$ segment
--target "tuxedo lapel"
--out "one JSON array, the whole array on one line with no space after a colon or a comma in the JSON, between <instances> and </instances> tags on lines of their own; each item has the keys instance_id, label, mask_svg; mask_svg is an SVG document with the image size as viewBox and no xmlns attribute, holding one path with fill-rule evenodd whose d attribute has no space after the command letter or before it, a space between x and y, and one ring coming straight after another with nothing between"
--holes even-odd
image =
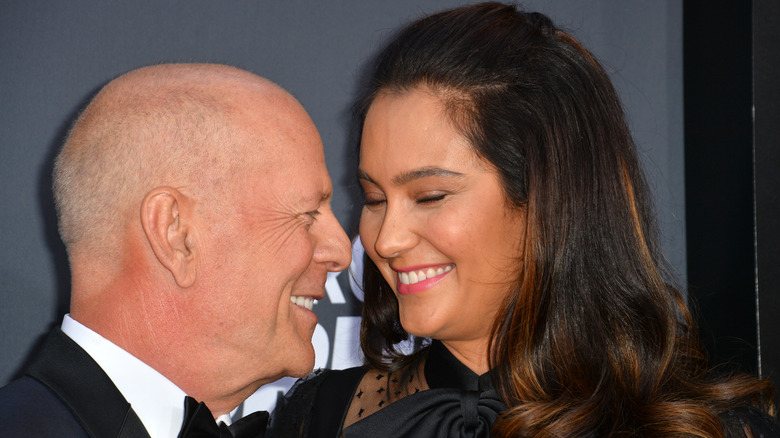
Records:
<instances>
[{"instance_id":1,"label":"tuxedo lapel","mask_svg":"<svg viewBox=\"0 0 780 438\"><path fill-rule=\"evenodd\" d=\"M70 338L58 328L50 333L39 354L27 370L27 375L41 382L53 391L68 407L91 437L150 438L140 420L111 380L94 360Z\"/></svg>"}]
</instances>

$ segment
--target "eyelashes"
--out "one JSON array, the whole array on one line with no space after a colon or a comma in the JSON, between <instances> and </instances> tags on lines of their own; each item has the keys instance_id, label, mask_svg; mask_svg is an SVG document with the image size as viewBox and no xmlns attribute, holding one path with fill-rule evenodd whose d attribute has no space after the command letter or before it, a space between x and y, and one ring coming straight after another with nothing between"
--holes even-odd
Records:
<instances>
[{"instance_id":1,"label":"eyelashes","mask_svg":"<svg viewBox=\"0 0 780 438\"><path fill-rule=\"evenodd\" d=\"M375 207L380 205L384 203L386 201L384 200L374 200L364 199L364 200L363 204L368 207Z\"/></svg>"},{"instance_id":2,"label":"eyelashes","mask_svg":"<svg viewBox=\"0 0 780 438\"><path fill-rule=\"evenodd\" d=\"M439 194L437 195L424 197L417 200L415 201L419 204L431 204L444 200L447 195L448 194Z\"/></svg>"},{"instance_id":3,"label":"eyelashes","mask_svg":"<svg viewBox=\"0 0 780 438\"><path fill-rule=\"evenodd\" d=\"M319 209L303 213L299 216L304 220L304 225L307 230L316 222L318 217L322 213L320 213Z\"/></svg>"},{"instance_id":4,"label":"eyelashes","mask_svg":"<svg viewBox=\"0 0 780 438\"><path fill-rule=\"evenodd\" d=\"M448 195L448 194L443 193L434 195L421 197L414 200L414 202L420 205L432 205L444 200ZM380 198L364 197L364 206L370 208L374 208L382 205L386 203L386 199Z\"/></svg>"}]
</instances>

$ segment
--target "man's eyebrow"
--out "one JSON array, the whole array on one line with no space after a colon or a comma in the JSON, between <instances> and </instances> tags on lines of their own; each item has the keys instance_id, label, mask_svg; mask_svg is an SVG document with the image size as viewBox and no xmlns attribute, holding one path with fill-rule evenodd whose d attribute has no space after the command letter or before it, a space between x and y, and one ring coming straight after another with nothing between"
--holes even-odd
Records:
<instances>
[{"instance_id":1,"label":"man's eyebrow","mask_svg":"<svg viewBox=\"0 0 780 438\"><path fill-rule=\"evenodd\" d=\"M393 177L392 182L396 185L402 185L414 180L433 176L455 178L460 178L464 177L464 174L458 172L436 167L425 167L423 168L417 169L401 173ZM376 182L366 173L362 169L358 169L357 174L358 179L365 180L372 183Z\"/></svg>"},{"instance_id":2,"label":"man's eyebrow","mask_svg":"<svg viewBox=\"0 0 780 438\"><path fill-rule=\"evenodd\" d=\"M320 204L328 202L331 198L332 196L332 192L321 192L319 195L319 202Z\"/></svg>"},{"instance_id":3,"label":"man's eyebrow","mask_svg":"<svg viewBox=\"0 0 780 438\"><path fill-rule=\"evenodd\" d=\"M306 205L311 205L315 203L318 205L323 205L321 204L326 203L332 198L332 192L321 192L317 193L313 193L309 196L302 197L301 202Z\"/></svg>"}]
</instances>

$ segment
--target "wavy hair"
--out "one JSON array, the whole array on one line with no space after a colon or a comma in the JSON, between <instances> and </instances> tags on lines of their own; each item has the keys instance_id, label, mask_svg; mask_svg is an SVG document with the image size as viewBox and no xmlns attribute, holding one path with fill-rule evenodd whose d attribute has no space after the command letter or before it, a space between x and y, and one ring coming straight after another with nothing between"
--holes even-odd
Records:
<instances>
[{"instance_id":1,"label":"wavy hair","mask_svg":"<svg viewBox=\"0 0 780 438\"><path fill-rule=\"evenodd\" d=\"M521 12L514 7L497 3L484 3L429 15L403 28L378 56L367 88L355 107L360 129L373 99L380 93L401 93L424 86L441 98L456 127L468 138L476 154L497 168L508 205L527 209L526 242L514 285L495 320L488 356L496 385L509 407L493 428L495 436L579 436L594 432L599 436L723 436L719 415L733 407L751 405L773 414L773 388L770 382L744 375L719 377L710 372L686 304L672 283L659 248L650 196L618 96L602 66L586 49L542 14ZM397 299L373 262L366 255L364 271L365 298L361 334L362 348L370 366L398 370L419 359L420 353L405 356L394 344L409 337L399 323Z\"/></svg>"}]
</instances>

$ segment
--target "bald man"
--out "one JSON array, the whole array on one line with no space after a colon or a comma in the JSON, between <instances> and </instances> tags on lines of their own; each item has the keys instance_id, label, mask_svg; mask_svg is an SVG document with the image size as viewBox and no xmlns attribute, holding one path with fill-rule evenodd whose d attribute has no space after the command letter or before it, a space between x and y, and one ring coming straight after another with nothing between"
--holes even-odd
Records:
<instances>
[{"instance_id":1,"label":"bald man","mask_svg":"<svg viewBox=\"0 0 780 438\"><path fill-rule=\"evenodd\" d=\"M60 327L52 332L24 376L0 391L0 436L121 437L226 436L231 411L264 384L285 376L302 376L311 371L315 357L311 339L318 317L311 311L313 301L323 297L327 272L343 270L350 263L349 241L330 209L331 185L318 132L300 104L280 87L245 71L220 65L172 64L144 68L127 73L106 85L80 115L54 165L54 190L61 236L69 254L72 277L71 309ZM254 415L260 425L243 425L260 437L267 416Z\"/></svg>"}]
</instances>

